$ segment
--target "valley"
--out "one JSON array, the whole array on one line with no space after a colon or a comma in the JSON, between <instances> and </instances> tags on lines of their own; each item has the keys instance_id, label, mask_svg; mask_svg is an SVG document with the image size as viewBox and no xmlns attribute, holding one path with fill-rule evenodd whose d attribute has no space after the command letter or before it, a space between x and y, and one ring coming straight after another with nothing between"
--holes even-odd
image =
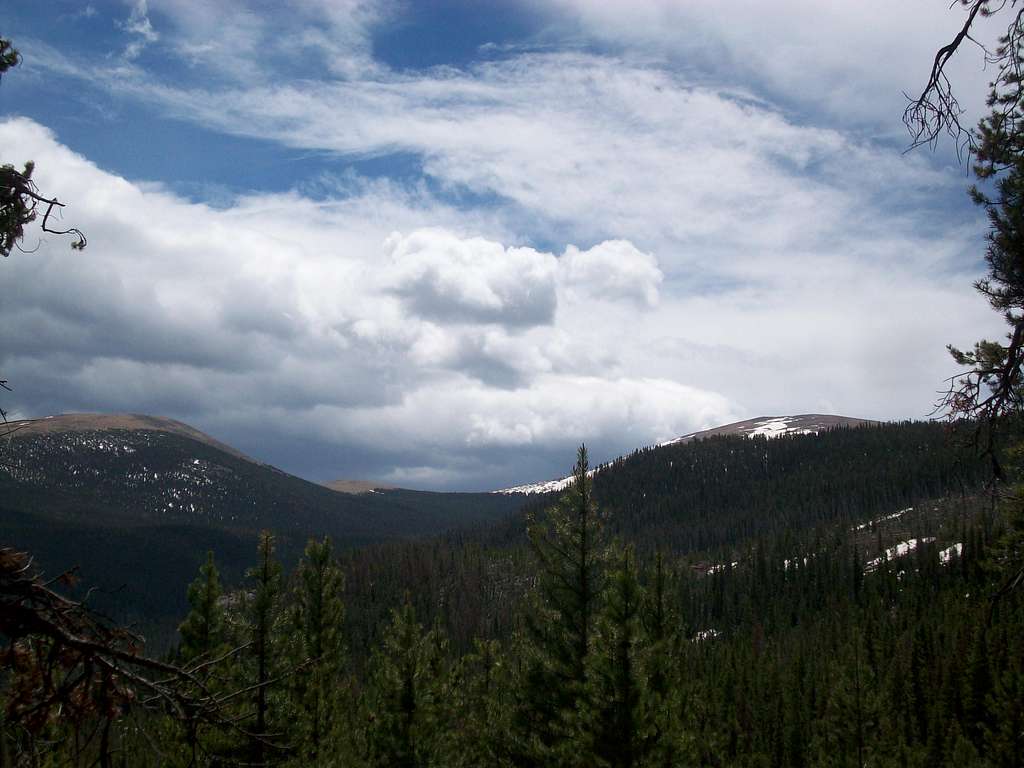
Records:
<instances>
[{"instance_id":1,"label":"valley","mask_svg":"<svg viewBox=\"0 0 1024 768\"><path fill-rule=\"evenodd\" d=\"M521 652L538 593L560 601L557 580L571 575L539 553L561 551L560 539L575 536L568 516L554 528L544 522L586 508L596 609L607 623L620 585L644 596L632 618L634 663L653 674L636 694L668 705L661 726L692 734L687 760L731 763L753 755L777 755L781 765L802 764L835 740L856 738L846 723L900 706L914 706L923 728L938 728L947 712L898 688L908 675L923 687L941 685L981 643L1016 643L1006 633L1023 610L1016 597L1006 605L1007 617L980 641L968 631L986 603L970 596L984 589L984 563L1004 527L983 494L987 466L964 449L974 429L921 422L879 423L835 417L763 417L639 449L583 475L592 500L577 508L581 474L560 483L482 494L434 494L343 482L337 491L284 474L185 427L142 416L94 423L75 417L64 431L59 417L19 429L8 443L1 478L3 539L34 553L48 573L75 565L93 606L146 634L152 650L179 648L178 622L198 605L184 591L210 550L226 591L220 606L230 626L243 627L250 604L260 529L274 532L274 555L289 569L310 567L308 540L330 535L337 558L339 621L349 673L365 685L383 685L377 675L409 654L439 653L420 684L445 687L480 663L482 650L514 661ZM463 722L439 740L422 732L415 743L447 762L457 748L475 762L484 748L523 749L515 715L542 693L525 676L493 701L475 687L429 704L438 723ZM872 749L936 750L978 748L986 737L935 741L924 732L878 730L871 735ZM879 693L868 716L840 708L851 673L867 676ZM816 686L822 697L777 713L796 686ZM305 587L293 578L279 599L282 622ZM1012 656L993 657L988 674L1002 674ZM562 643L543 632L530 643ZM750 706L742 724L727 716ZM338 750L361 749L340 736ZM393 645L410 631L404 651ZM614 647L603 640L595 658Z\"/></svg>"}]
</instances>

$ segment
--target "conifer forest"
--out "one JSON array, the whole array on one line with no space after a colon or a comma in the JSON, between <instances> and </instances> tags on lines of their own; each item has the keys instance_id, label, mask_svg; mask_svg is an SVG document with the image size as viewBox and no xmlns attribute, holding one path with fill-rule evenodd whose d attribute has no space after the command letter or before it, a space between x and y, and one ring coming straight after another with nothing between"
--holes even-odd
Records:
<instances>
[{"instance_id":1,"label":"conifer forest","mask_svg":"<svg viewBox=\"0 0 1024 768\"><path fill-rule=\"evenodd\" d=\"M982 227L972 246L974 288L943 261L919 281L980 303L996 337L938 350L953 373L913 418L896 417L896 380L935 350L910 354L893 339L937 320L978 335L962 304L935 312L906 280L899 289L912 314L872 299L859 321L881 332L870 345L824 310L782 333L793 354L778 361L776 341L753 342L742 364L761 373L821 357L816 404L863 389L866 417L820 413L750 419L725 395L734 361L691 386L663 358L724 360L719 342L682 343L684 314L653 316L683 283L710 306L739 290L743 307L769 303L790 278L704 276L686 260L671 269L617 234L639 220L613 167L620 155L643 159L648 121L699 110L711 91L689 66L713 48L673 48L675 36L718 34L693 22L687 2L503 4L467 11L463 3L295 3L259 37L261 7L133 1L121 9L58 2L53 41L36 39L28 11L1 15L0 99L18 77L42 92L38 115L0 115L0 256L0 275L36 258L82 259L15 286L37 303L0 321L0 429L0 768L1024 768L1024 1L956 0L953 35L936 39L917 90L905 96L901 151L917 180L871 206L900 211L876 226L926 220L914 207L946 174L944 155L973 181L926 224L948 234ZM89 259L137 223L127 209L97 217L106 198L130 207L133 194L187 207L186 238L220 215L209 241L231 253L272 245L279 267L252 308L230 303L258 282L256 267L233 269L217 303L147 285L146 307L175 306L173 328L91 305L75 292L94 285L130 300L132 273L89 275ZM715 92L731 110L716 126L764 114L775 162L829 205L832 165L783 130L820 115L785 93L779 75ZM181 158L155 160L103 197L74 174L100 173L85 152L129 158L132 99L166 108ZM618 124L601 101L607 85L622 100L655 83L626 119L636 144L614 140L601 159L616 204L594 213L575 149ZM308 480L256 456L262 436L234 448L181 421L191 413L237 436L276 435L275 461L322 452L389 482ZM101 121L111 135L48 155L56 135L34 121L69 108L75 87L109 93L74 119ZM541 175L507 181L534 152L505 157L498 138L521 133L539 146L560 126L571 139L543 158L567 182L538 205ZM355 209L366 243L387 223L386 253L363 272L338 266L327 227ZM889 141L850 118L847 91L832 85L827 120L850 122L857 144L831 122L811 138L848 151L847 172ZM585 92L592 134L558 121L559 98L543 97L547 68L591 68L567 93ZM376 319L356 300L321 318L309 282L292 305L289 293L320 257L339 290L365 291ZM100 22L121 48L94 59L93 82L59 50L76 27ZM75 339L88 338L103 363L53 381L29 360L51 331L62 336L55 366L76 358ZM566 478L484 492L492 477L520 480L536 466L525 452L569 444ZM583 305L596 329L624 326L630 349L581 348L559 324ZM987 89L980 95L960 87L956 68L973 46L983 51ZM816 229L836 222L800 218L787 258L816 258ZM220 181L234 142L260 157L237 188ZM181 266L199 293L217 281L217 258L203 254ZM274 204L289 206L288 235L253 236L246 215L270 221ZM877 272L890 268L866 233L841 244ZM287 63L298 73L257 93L236 84ZM802 388L799 372L756 385L781 404ZM159 175L198 156L211 176L200 185ZM252 191L285 165L311 176L259 196ZM157 219L144 219L138 258L170 241ZM242 334L221 348L198 329L211 317ZM41 160L9 156L5 135L30 135ZM484 118L505 106L510 88L538 113L504 112L497 128ZM388 218L429 198L411 236ZM322 360L305 370L303 353L342 357L355 385ZM510 247L465 234L492 227L529 245ZM701 244L722 259L713 236L674 233L665 243ZM830 356L833 342L847 360L882 360L852 375ZM737 231L757 217L761 200L726 216ZM759 78L812 41L778 47ZM157 349L181 331L194 360ZM321 227L318 253L304 251L299 230ZM42 415L44 403L100 404L92 408ZM315 123L337 101L353 119ZM60 320L33 326L54 294ZM939 242L892 235L899 251ZM130 383L128 395L105 382L105 366ZM964 200L973 218L942 230ZM604 228L572 228L580 209ZM567 390L529 389L539 380L569 382ZM774 229L750 235L768 255ZM467 168L453 169L465 145L475 147ZM176 418L141 415L154 402ZM319 101L308 96L326 77L331 87ZM722 60L762 60L749 48ZM301 27L312 13L334 25ZM690 214L679 204L665 231ZM234 62L207 71L209 55ZM500 419L529 400L528 414Z\"/></svg>"}]
</instances>

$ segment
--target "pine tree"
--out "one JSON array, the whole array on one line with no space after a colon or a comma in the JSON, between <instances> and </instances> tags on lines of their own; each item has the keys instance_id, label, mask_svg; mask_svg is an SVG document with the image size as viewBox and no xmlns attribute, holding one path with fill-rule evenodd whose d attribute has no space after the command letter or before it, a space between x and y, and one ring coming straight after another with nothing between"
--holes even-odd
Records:
<instances>
[{"instance_id":1,"label":"pine tree","mask_svg":"<svg viewBox=\"0 0 1024 768\"><path fill-rule=\"evenodd\" d=\"M613 768L632 768L640 764L650 745L651 729L647 685L641 659L643 637L640 624L640 615L643 596L636 572L635 557L632 547L625 547L609 577L604 608L599 619L595 647L588 664L589 710L586 723L587 737L595 763Z\"/></svg>"},{"instance_id":2,"label":"pine tree","mask_svg":"<svg viewBox=\"0 0 1024 768\"><path fill-rule=\"evenodd\" d=\"M870 735L876 731L878 724L877 688L872 670L863 662L862 639L856 631L854 636L842 650L842 654L826 668L829 679L829 690L822 714L816 721L811 746L812 764L842 768L863 768L876 762L872 746L869 742Z\"/></svg>"},{"instance_id":3,"label":"pine tree","mask_svg":"<svg viewBox=\"0 0 1024 768\"><path fill-rule=\"evenodd\" d=\"M392 611L392 621L379 650L375 652L366 694L367 708L365 743L365 757L368 765L383 768L421 768L439 764L435 759L443 735L439 732L442 721L446 676L447 641L438 627L426 633L417 621L411 604L407 601L403 607Z\"/></svg>"},{"instance_id":4,"label":"pine tree","mask_svg":"<svg viewBox=\"0 0 1024 768\"><path fill-rule=\"evenodd\" d=\"M989 701L993 717L985 735L985 753L991 765L1000 768L1009 768L1020 765L1021 757L1024 753L1024 643L1020 639L1020 624L1015 642L1017 653L1008 659L1008 666L997 678Z\"/></svg>"},{"instance_id":5,"label":"pine tree","mask_svg":"<svg viewBox=\"0 0 1024 768\"><path fill-rule=\"evenodd\" d=\"M219 602L222 592L219 576L212 551L207 553L206 561L200 567L198 576L188 587L187 596L191 610L179 627L181 638L181 655L185 661L211 656L223 645L225 638L225 620L223 608Z\"/></svg>"},{"instance_id":6,"label":"pine tree","mask_svg":"<svg viewBox=\"0 0 1024 768\"><path fill-rule=\"evenodd\" d=\"M506 753L510 723L509 716L512 686L507 658L496 641L476 639L473 651L462 658L453 672L451 689L453 718L452 731L444 741L443 764L448 768L499 768L509 765Z\"/></svg>"},{"instance_id":7,"label":"pine tree","mask_svg":"<svg viewBox=\"0 0 1024 768\"><path fill-rule=\"evenodd\" d=\"M343 632L344 609L342 599L345 578L334 560L332 545L328 537L319 542L310 539L298 568L291 623L293 631L293 660L298 669L291 679L291 693L296 706L297 717L291 728L298 745L296 752L298 763L304 766L331 765L339 739L332 737L332 729L335 724L345 661L345 646Z\"/></svg>"},{"instance_id":8,"label":"pine tree","mask_svg":"<svg viewBox=\"0 0 1024 768\"><path fill-rule=\"evenodd\" d=\"M259 538L258 549L259 560L256 567L250 569L247 574L254 587L248 613L251 636L250 656L255 666L253 733L250 746L253 762L259 765L265 764L276 735L269 732L268 724L270 717L269 688L276 665L276 649L275 624L278 618L278 605L282 587L281 566L274 556L275 544L273 535L268 531L262 531Z\"/></svg>"},{"instance_id":9,"label":"pine tree","mask_svg":"<svg viewBox=\"0 0 1024 768\"><path fill-rule=\"evenodd\" d=\"M579 757L573 744L579 735L578 713L586 710L586 670L594 632L594 622L602 592L602 569L603 547L596 507L593 500L586 448L581 445L573 472L573 482L542 522L530 519L528 529L530 545L539 566L538 587L527 615L519 693L522 698L516 709L517 742L513 748L519 763L527 765L547 765L571 764Z\"/></svg>"},{"instance_id":10,"label":"pine tree","mask_svg":"<svg viewBox=\"0 0 1024 768\"><path fill-rule=\"evenodd\" d=\"M645 696L644 711L650 725L643 737L643 748L647 756L647 765L666 767L676 765L685 758L693 758L693 736L686 731L683 715L688 706L686 688L678 672L683 626L670 591L673 582L662 551L656 552L650 580L642 594L640 619L644 647L643 668L645 676Z\"/></svg>"}]
</instances>

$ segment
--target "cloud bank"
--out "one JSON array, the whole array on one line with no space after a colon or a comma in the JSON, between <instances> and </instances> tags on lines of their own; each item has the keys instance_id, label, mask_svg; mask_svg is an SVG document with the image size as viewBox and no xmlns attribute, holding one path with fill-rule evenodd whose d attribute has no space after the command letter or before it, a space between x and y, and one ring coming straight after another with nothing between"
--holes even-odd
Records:
<instances>
[{"instance_id":1,"label":"cloud bank","mask_svg":"<svg viewBox=\"0 0 1024 768\"><path fill-rule=\"evenodd\" d=\"M323 155L322 173L284 192L254 190L208 203L186 199L156 179L125 178L95 165L39 122L14 116L0 122L2 161L36 160L39 185L70 202L65 216L89 234L90 249L79 255L54 238L2 265L11 289L0 307L0 371L16 385L11 408L29 417L74 410L146 411L180 417L254 455L311 478L360 477L430 488L493 488L558 475L584 440L598 461L659 440L749 416L818 411L873 418L923 417L952 368L944 347L999 334L999 322L968 287L979 272L984 221L964 201L962 173L877 138L889 131L871 99L902 54L880 65L871 45L894 46L892 30L873 31L875 4L820 19L822 29L865 45L857 56L784 21L821 14L805 2L778 4L778 22L757 4L739 4L720 20L662 0L632 4L564 2L543 12L555 32L605 45L516 50L461 66L393 72L374 57L373 31L402 12L393 4L303 2L271 17L242 6L175 1L135 5L133 38L147 41L137 54L83 69L75 54L40 43L25 51L51 75L208 132ZM278 22L298 49L263 57ZM753 36L768 28L779 38L771 60L759 58ZM887 17L900 30L915 19L900 9ZM385 169L373 177L354 169L370 159Z\"/></svg>"}]
</instances>

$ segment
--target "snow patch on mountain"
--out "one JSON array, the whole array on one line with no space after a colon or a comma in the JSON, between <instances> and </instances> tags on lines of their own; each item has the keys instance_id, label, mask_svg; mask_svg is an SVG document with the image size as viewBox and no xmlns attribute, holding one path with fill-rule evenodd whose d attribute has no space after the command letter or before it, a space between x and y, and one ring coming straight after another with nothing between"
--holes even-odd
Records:
<instances>
[{"instance_id":1,"label":"snow patch on mountain","mask_svg":"<svg viewBox=\"0 0 1024 768\"><path fill-rule=\"evenodd\" d=\"M868 562L865 567L865 573L873 572L879 568L882 564L907 555L914 551L920 546L935 541L935 537L924 537L919 539L913 538L907 540L899 543L893 547L886 549L883 555Z\"/></svg>"},{"instance_id":2,"label":"snow patch on mountain","mask_svg":"<svg viewBox=\"0 0 1024 768\"><path fill-rule=\"evenodd\" d=\"M909 507L891 514L863 523L851 528L852 531L859 531L889 520L896 519L909 512L913 511L914 507Z\"/></svg>"},{"instance_id":3,"label":"snow patch on mountain","mask_svg":"<svg viewBox=\"0 0 1024 768\"><path fill-rule=\"evenodd\" d=\"M510 494L540 494L565 491L574 481L574 476L571 475L564 478L537 483L521 485L494 491L491 493ZM602 467L599 466L587 472L587 477L593 477Z\"/></svg>"},{"instance_id":4,"label":"snow patch on mountain","mask_svg":"<svg viewBox=\"0 0 1024 768\"><path fill-rule=\"evenodd\" d=\"M942 564L947 564L955 558L958 558L962 556L963 548L963 544L958 542L947 548L939 552L939 559Z\"/></svg>"},{"instance_id":5,"label":"snow patch on mountain","mask_svg":"<svg viewBox=\"0 0 1024 768\"><path fill-rule=\"evenodd\" d=\"M803 428L792 425L794 418L779 418L765 421L760 423L748 432L748 436L757 436L761 435L772 438L788 434L817 434L817 430Z\"/></svg>"}]
</instances>

